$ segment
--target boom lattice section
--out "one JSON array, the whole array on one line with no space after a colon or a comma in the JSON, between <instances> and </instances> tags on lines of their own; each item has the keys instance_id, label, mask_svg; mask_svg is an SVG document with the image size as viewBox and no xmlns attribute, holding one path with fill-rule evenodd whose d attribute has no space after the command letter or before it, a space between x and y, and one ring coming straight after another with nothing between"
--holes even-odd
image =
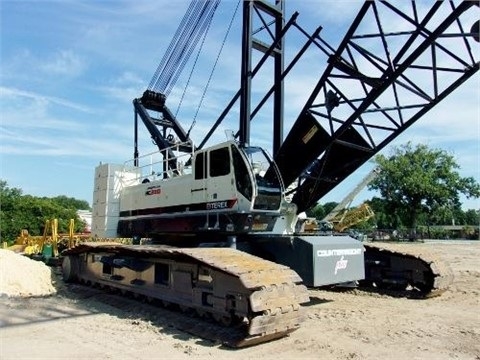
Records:
<instances>
[{"instance_id":1,"label":"boom lattice section","mask_svg":"<svg viewBox=\"0 0 480 360\"><path fill-rule=\"evenodd\" d=\"M479 7L474 2L466 1L457 4L445 1L435 2L428 8L416 2L402 2L395 5L381 1L366 1L337 50L333 49L319 37L314 42L328 58L328 65L275 158L287 186L301 175L301 180L292 200L299 208L299 212L309 208L333 188L479 70L477 45L478 34L470 32L471 25L477 20Z\"/></svg>"}]
</instances>

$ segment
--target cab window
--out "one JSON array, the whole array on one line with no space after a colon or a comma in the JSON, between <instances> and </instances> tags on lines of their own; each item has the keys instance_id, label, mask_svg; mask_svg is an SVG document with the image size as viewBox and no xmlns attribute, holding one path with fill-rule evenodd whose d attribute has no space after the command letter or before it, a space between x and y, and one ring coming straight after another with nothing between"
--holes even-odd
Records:
<instances>
[{"instance_id":1,"label":"cab window","mask_svg":"<svg viewBox=\"0 0 480 360\"><path fill-rule=\"evenodd\" d=\"M227 175L230 173L230 165L231 163L230 158L229 151L228 147L223 147L225 148L216 149L209 152L210 156L209 155L210 161L210 171L209 173L210 177L215 177Z\"/></svg>"},{"instance_id":2,"label":"cab window","mask_svg":"<svg viewBox=\"0 0 480 360\"><path fill-rule=\"evenodd\" d=\"M253 190L252 185L247 167L243 159L238 150L235 146L231 146L232 153L234 169L236 182L236 186L238 191L249 200L253 200L252 199Z\"/></svg>"},{"instance_id":3,"label":"cab window","mask_svg":"<svg viewBox=\"0 0 480 360\"><path fill-rule=\"evenodd\" d=\"M195 179L197 180L201 179L205 179L207 175L207 164L206 159L205 152L200 152L202 153L197 153L195 160Z\"/></svg>"}]
</instances>

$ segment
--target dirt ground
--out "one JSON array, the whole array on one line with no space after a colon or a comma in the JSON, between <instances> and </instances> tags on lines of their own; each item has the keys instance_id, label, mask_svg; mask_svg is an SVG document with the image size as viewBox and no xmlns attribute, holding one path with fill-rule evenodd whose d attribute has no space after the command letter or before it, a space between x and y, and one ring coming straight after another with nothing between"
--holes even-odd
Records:
<instances>
[{"instance_id":1,"label":"dirt ground","mask_svg":"<svg viewBox=\"0 0 480 360\"><path fill-rule=\"evenodd\" d=\"M307 319L299 330L282 339L248 348L235 350L190 335L175 328L175 316L169 311L132 300L129 306L114 307L95 292L76 292L65 287L60 280L56 280L58 295L42 298L0 298L0 359L192 359L333 359L480 359L480 242L430 242L411 246L424 247L450 263L455 277L452 287L440 297L424 300L396 298L359 291L333 292L322 290L310 290L311 301L306 307Z\"/></svg>"}]
</instances>

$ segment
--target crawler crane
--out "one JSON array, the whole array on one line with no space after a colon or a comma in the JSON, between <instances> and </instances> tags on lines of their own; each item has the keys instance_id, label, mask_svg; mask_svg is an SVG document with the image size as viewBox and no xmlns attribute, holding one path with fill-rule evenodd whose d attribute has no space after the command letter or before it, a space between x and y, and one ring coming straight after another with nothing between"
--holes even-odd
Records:
<instances>
[{"instance_id":1,"label":"crawler crane","mask_svg":"<svg viewBox=\"0 0 480 360\"><path fill-rule=\"evenodd\" d=\"M426 9L413 2L395 4L383 1L365 1L339 45L336 49L320 36L320 27L310 34L297 23L297 12L287 20L283 1L249 1L241 1L243 12L241 87L200 144L195 145L166 104L170 88L160 75L166 73L175 79L177 67L170 68L169 58L177 65L185 62L179 55L190 54L208 26L219 1L192 1L170 49L149 87L140 98L134 100L135 120L134 159L129 164L100 164L95 172L92 232L101 238L124 237L150 239L149 244L85 243L64 252L64 278L102 285L160 300L197 313L199 317L210 316L234 330L239 335L227 342L233 346L246 346L281 337L298 328L302 320L302 304L309 301L307 288L361 280L377 286L403 290L412 289L427 296L442 292L449 281L436 263L420 255L367 246L347 236L302 236L294 232L297 215L310 207L479 70L478 51L471 50L478 45L478 21L469 31L472 17L478 17L478 6L473 2L434 2ZM307 49L313 49L326 58L324 71L287 136L283 137L283 82ZM273 104L273 158L261 148L250 145L250 124L269 98ZM239 99L239 131L230 140L208 147L203 147ZM251 82L267 61L272 61L272 86L254 109L251 105ZM137 146L139 117L148 130L158 150L159 159L145 164ZM288 64L284 58L285 36L296 30L306 39L304 45ZM285 188L298 180L290 201L286 200Z\"/></svg>"}]
</instances>

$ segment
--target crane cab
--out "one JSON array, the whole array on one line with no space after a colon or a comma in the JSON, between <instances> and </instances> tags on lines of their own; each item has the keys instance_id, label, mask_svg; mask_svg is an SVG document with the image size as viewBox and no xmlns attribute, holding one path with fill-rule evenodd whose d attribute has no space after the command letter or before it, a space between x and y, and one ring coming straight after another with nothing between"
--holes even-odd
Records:
<instances>
[{"instance_id":1,"label":"crane cab","mask_svg":"<svg viewBox=\"0 0 480 360\"><path fill-rule=\"evenodd\" d=\"M283 198L283 187L278 175L266 177L267 171L273 163L266 153L259 147L240 148L235 142L231 141L198 152L194 155L192 196L192 203L199 203L206 202L205 211L225 207L225 201L236 201L237 211L242 212L278 212Z\"/></svg>"},{"instance_id":2,"label":"crane cab","mask_svg":"<svg viewBox=\"0 0 480 360\"><path fill-rule=\"evenodd\" d=\"M118 172L120 177L128 178L128 181L112 181L111 187L117 192L118 214L109 214L118 219L117 236L129 237L134 236L149 237L164 234L196 234L200 232L214 232L222 234L234 234L247 233L252 231L267 232L272 230L285 202L283 184L275 165L268 154L260 147L239 147L235 141L227 141L195 152L181 159L180 154L176 160L176 168L165 170L165 163L171 164L173 159L164 157L160 162L151 161L146 165L140 164L136 167L124 166L124 172Z\"/></svg>"}]
</instances>

